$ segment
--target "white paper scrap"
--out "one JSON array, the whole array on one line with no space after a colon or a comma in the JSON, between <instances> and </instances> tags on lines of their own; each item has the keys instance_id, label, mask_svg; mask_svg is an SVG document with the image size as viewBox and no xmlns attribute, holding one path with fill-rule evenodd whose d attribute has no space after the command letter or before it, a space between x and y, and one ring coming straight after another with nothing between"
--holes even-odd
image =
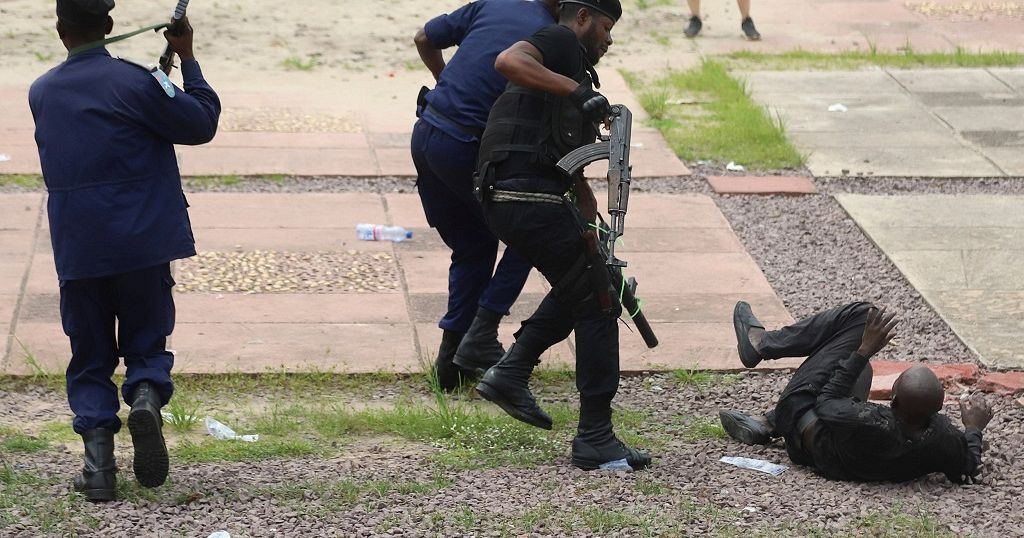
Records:
<instances>
[{"instance_id":1,"label":"white paper scrap","mask_svg":"<svg viewBox=\"0 0 1024 538\"><path fill-rule=\"evenodd\" d=\"M205 419L205 424L208 431L211 435L218 439L225 440L238 440L248 442L256 442L259 438L259 434L247 435L238 435L233 429L211 417L207 416Z\"/></svg>"},{"instance_id":2,"label":"white paper scrap","mask_svg":"<svg viewBox=\"0 0 1024 538\"><path fill-rule=\"evenodd\" d=\"M784 472L788 467L763 460L743 457L737 457L725 456L720 459L721 462L737 466L743 468L759 471L771 474L774 476L778 476Z\"/></svg>"},{"instance_id":3,"label":"white paper scrap","mask_svg":"<svg viewBox=\"0 0 1024 538\"><path fill-rule=\"evenodd\" d=\"M836 103L828 107L828 111L831 112L847 112L848 108L844 105L840 103Z\"/></svg>"}]
</instances>

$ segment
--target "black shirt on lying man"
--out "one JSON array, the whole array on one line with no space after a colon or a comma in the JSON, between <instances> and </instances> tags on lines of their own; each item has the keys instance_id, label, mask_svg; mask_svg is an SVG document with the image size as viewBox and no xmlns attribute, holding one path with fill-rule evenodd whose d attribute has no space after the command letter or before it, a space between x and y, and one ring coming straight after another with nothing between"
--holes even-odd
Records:
<instances>
[{"instance_id":1,"label":"black shirt on lying man","mask_svg":"<svg viewBox=\"0 0 1024 538\"><path fill-rule=\"evenodd\" d=\"M867 402L872 373L868 360L894 337L895 318L865 303L856 303L828 310L776 331L765 331L744 302L738 303L734 317L741 359L750 368L762 360L799 356L808 357L791 379L774 410L761 419L735 411L720 412L722 423L731 436L748 444L766 444L774 437L784 437L789 458L796 464L811 466L821 475L829 479L860 481L905 481L939 471L954 483L971 482L981 470L982 430L993 415L983 399L976 398L960 403L966 433L953 425L947 416L939 414L944 400L944 388L931 370L919 364L907 370L894 382L892 406Z\"/></svg>"}]
</instances>

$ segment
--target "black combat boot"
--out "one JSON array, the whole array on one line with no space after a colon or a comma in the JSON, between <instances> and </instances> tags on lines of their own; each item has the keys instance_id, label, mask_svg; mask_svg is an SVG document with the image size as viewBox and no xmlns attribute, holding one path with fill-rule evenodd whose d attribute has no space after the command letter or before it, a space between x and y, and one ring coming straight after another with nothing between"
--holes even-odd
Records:
<instances>
[{"instance_id":1,"label":"black combat boot","mask_svg":"<svg viewBox=\"0 0 1024 538\"><path fill-rule=\"evenodd\" d=\"M134 448L133 469L139 484L145 487L156 487L162 485L166 480L169 468L169 457L162 431L161 403L159 395L149 383L142 382L136 388L132 396L131 408L127 421Z\"/></svg>"},{"instance_id":2,"label":"black combat boot","mask_svg":"<svg viewBox=\"0 0 1024 538\"><path fill-rule=\"evenodd\" d=\"M496 365L486 371L476 388L477 392L486 399L496 404L512 417L533 426L548 430L552 430L552 419L538 405L528 386L532 371L539 362L539 353L528 352L521 346L514 344Z\"/></svg>"},{"instance_id":3,"label":"black combat boot","mask_svg":"<svg viewBox=\"0 0 1024 538\"><path fill-rule=\"evenodd\" d=\"M457 388L466 374L453 364L453 358L465 333L454 331L444 330L434 366L437 378L440 388L446 392L451 392Z\"/></svg>"},{"instance_id":4,"label":"black combat boot","mask_svg":"<svg viewBox=\"0 0 1024 538\"><path fill-rule=\"evenodd\" d=\"M581 411L578 432L572 443L572 462L576 467L586 470L606 469L611 470L641 470L651 465L651 457L645 452L626 446L614 433L611 419L612 411L609 404L593 406L581 406Z\"/></svg>"},{"instance_id":5,"label":"black combat boot","mask_svg":"<svg viewBox=\"0 0 1024 538\"><path fill-rule=\"evenodd\" d=\"M73 487L75 491L83 494L89 501L100 502L116 500L116 467L114 453L114 432L103 428L98 428L85 431L81 435L85 446L84 465L81 473L73 478Z\"/></svg>"},{"instance_id":6,"label":"black combat boot","mask_svg":"<svg viewBox=\"0 0 1024 538\"><path fill-rule=\"evenodd\" d=\"M720 421L724 429L730 437L747 445L767 445L772 441L774 425L774 413L759 419L739 411L733 410L721 410L719 413Z\"/></svg>"},{"instance_id":7,"label":"black combat boot","mask_svg":"<svg viewBox=\"0 0 1024 538\"><path fill-rule=\"evenodd\" d=\"M503 316L490 310L480 307L468 331L459 346L454 358L454 364L464 370L475 373L477 376L481 376L504 356L505 351L498 339L498 327Z\"/></svg>"}]
</instances>

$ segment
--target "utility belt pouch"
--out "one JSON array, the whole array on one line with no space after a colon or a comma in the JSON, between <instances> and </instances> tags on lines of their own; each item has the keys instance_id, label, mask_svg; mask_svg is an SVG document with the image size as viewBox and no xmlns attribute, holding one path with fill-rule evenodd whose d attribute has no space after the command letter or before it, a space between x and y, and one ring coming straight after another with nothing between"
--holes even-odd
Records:
<instances>
[{"instance_id":1,"label":"utility belt pouch","mask_svg":"<svg viewBox=\"0 0 1024 538\"><path fill-rule=\"evenodd\" d=\"M493 170L489 162L484 162L473 176L473 192L474 196L481 205L486 208L490 200L490 194L494 188L494 177Z\"/></svg>"},{"instance_id":2,"label":"utility belt pouch","mask_svg":"<svg viewBox=\"0 0 1024 538\"><path fill-rule=\"evenodd\" d=\"M426 95L432 90L426 86L422 86L420 89L416 99L416 117L419 118L427 105Z\"/></svg>"}]
</instances>

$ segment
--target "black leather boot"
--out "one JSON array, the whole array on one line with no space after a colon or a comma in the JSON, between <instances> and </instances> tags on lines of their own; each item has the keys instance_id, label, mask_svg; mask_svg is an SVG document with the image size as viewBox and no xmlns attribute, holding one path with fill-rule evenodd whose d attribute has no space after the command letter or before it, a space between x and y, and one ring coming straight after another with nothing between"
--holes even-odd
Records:
<instances>
[{"instance_id":1,"label":"black leather boot","mask_svg":"<svg viewBox=\"0 0 1024 538\"><path fill-rule=\"evenodd\" d=\"M100 502L116 500L116 467L114 453L114 432L103 428L98 428L85 431L81 434L85 448L83 472L73 478L73 487L75 491L83 494L89 501Z\"/></svg>"},{"instance_id":2,"label":"black leather boot","mask_svg":"<svg viewBox=\"0 0 1024 538\"><path fill-rule=\"evenodd\" d=\"M503 315L480 307L469 329L455 353L454 364L463 369L481 376L504 356L505 351L498 339L498 328Z\"/></svg>"},{"instance_id":3,"label":"black leather boot","mask_svg":"<svg viewBox=\"0 0 1024 538\"><path fill-rule=\"evenodd\" d=\"M539 354L530 353L521 346L514 344L496 365L486 371L476 388L477 392L486 399L496 404L512 417L533 426L548 430L552 429L552 419L538 405L529 388L529 380L534 368L539 362Z\"/></svg>"},{"instance_id":4,"label":"black leather boot","mask_svg":"<svg viewBox=\"0 0 1024 538\"><path fill-rule=\"evenodd\" d=\"M450 392L456 389L460 385L462 378L467 377L458 367L453 364L453 358L465 333L454 331L444 330L434 366L440 388L446 392Z\"/></svg>"},{"instance_id":5,"label":"black leather boot","mask_svg":"<svg viewBox=\"0 0 1024 538\"><path fill-rule=\"evenodd\" d=\"M572 442L572 462L576 467L586 470L604 469L611 470L638 470L648 467L651 463L651 457L645 452L626 446L614 433L611 419L612 411L609 404L595 409L584 409L582 405L577 435Z\"/></svg>"},{"instance_id":6,"label":"black leather boot","mask_svg":"<svg viewBox=\"0 0 1024 538\"><path fill-rule=\"evenodd\" d=\"M158 394L149 383L142 382L136 388L132 396L132 404L127 423L134 447L133 469L139 484L145 487L156 487L162 485L166 480L169 468L169 458L162 431L161 402Z\"/></svg>"}]
</instances>

